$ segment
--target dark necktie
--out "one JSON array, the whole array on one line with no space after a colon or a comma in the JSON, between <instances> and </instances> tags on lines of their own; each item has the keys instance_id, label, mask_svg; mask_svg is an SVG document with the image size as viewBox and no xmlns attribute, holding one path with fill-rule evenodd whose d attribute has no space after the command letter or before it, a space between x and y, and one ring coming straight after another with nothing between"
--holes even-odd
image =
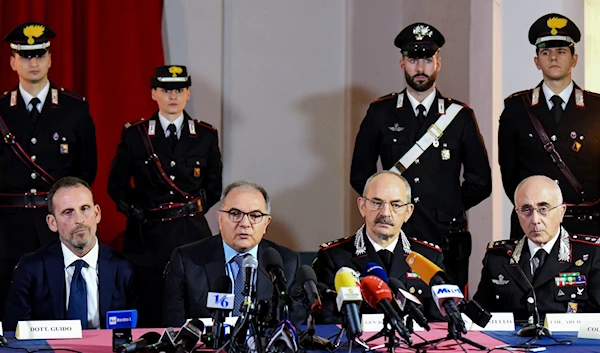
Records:
<instances>
[{"instance_id":1,"label":"dark necktie","mask_svg":"<svg viewBox=\"0 0 600 353\"><path fill-rule=\"evenodd\" d=\"M548 254L543 248L538 250L532 259L533 275L535 276L538 269L542 267L548 255Z\"/></svg>"},{"instance_id":2,"label":"dark necktie","mask_svg":"<svg viewBox=\"0 0 600 353\"><path fill-rule=\"evenodd\" d=\"M232 316L240 316L240 308L243 302L243 294L242 294L244 286L245 281L245 277L243 265L243 261L244 257L238 253L232 260L238 265L238 271L234 283L234 306Z\"/></svg>"},{"instance_id":3,"label":"dark necktie","mask_svg":"<svg viewBox=\"0 0 600 353\"><path fill-rule=\"evenodd\" d=\"M425 107L421 104L420 103L417 107L418 113L416 117L419 125L419 127L421 127L425 119L425 113L424 115L425 109Z\"/></svg>"},{"instance_id":4,"label":"dark necktie","mask_svg":"<svg viewBox=\"0 0 600 353\"><path fill-rule=\"evenodd\" d=\"M176 128L175 124L171 123L168 127L167 129L170 133L168 140L172 148L174 149L176 145L178 140L177 139Z\"/></svg>"},{"instance_id":5,"label":"dark necktie","mask_svg":"<svg viewBox=\"0 0 600 353\"><path fill-rule=\"evenodd\" d=\"M67 313L67 319L78 319L81 321L82 329L87 329L88 320L87 315L88 311L87 300L87 291L86 284L81 272L82 268L88 265L82 260L77 260L74 262L75 268L71 283L69 301Z\"/></svg>"},{"instance_id":6,"label":"dark necktie","mask_svg":"<svg viewBox=\"0 0 600 353\"><path fill-rule=\"evenodd\" d=\"M30 103L32 106L32 108L30 112L30 116L33 122L36 123L40 114L38 109L36 105L40 103L40 99L36 97L35 97L31 99Z\"/></svg>"},{"instance_id":7,"label":"dark necktie","mask_svg":"<svg viewBox=\"0 0 600 353\"><path fill-rule=\"evenodd\" d=\"M390 250L382 249L377 252L377 253L381 259L385 267L387 272L389 273L391 266L393 254Z\"/></svg>"},{"instance_id":8,"label":"dark necktie","mask_svg":"<svg viewBox=\"0 0 600 353\"><path fill-rule=\"evenodd\" d=\"M563 113L562 105L563 101L562 98L557 95L551 96L551 100L553 104L553 106L551 110L553 114L553 117L556 123L558 123Z\"/></svg>"}]
</instances>

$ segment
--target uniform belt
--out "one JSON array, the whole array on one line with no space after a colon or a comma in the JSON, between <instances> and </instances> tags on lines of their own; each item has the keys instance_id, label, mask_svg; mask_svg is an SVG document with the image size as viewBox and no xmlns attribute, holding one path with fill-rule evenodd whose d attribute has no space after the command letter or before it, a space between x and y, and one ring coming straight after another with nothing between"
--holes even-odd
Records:
<instances>
[{"instance_id":1,"label":"uniform belt","mask_svg":"<svg viewBox=\"0 0 600 353\"><path fill-rule=\"evenodd\" d=\"M153 221L169 221L173 219L196 215L196 214L204 212L200 198L198 198L186 203L168 203L160 205L158 208L150 209L146 210L146 219Z\"/></svg>"},{"instance_id":2,"label":"uniform belt","mask_svg":"<svg viewBox=\"0 0 600 353\"><path fill-rule=\"evenodd\" d=\"M17 194L0 194L0 207L7 208L39 208L47 206L47 192L38 192L34 193L28 192L29 193Z\"/></svg>"}]
</instances>

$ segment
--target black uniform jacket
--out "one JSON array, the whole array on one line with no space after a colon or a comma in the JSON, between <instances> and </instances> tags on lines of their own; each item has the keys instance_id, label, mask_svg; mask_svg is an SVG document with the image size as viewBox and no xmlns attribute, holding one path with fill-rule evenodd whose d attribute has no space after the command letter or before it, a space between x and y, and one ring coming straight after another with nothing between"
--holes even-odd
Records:
<instances>
[{"instance_id":1,"label":"black uniform jacket","mask_svg":"<svg viewBox=\"0 0 600 353\"><path fill-rule=\"evenodd\" d=\"M380 98L371 104L358 132L355 144L350 177L352 187L361 195L368 178L377 171L377 161L380 156L383 169L390 169L427 131L428 127L440 117L440 105L445 110L453 103L464 106L444 132L437 147L431 146L402 174L411 185L415 209L412 216L402 228L405 232L416 238L439 244L441 236L448 234L450 230L450 222L465 222L465 211L479 203L490 195L492 188L490 167L483 139L479 131L474 113L469 107L462 103L442 96L438 90L423 124L420 128L405 90L398 94L394 93ZM461 184L461 168L464 168L463 175L464 180Z\"/></svg>"},{"instance_id":2,"label":"black uniform jacket","mask_svg":"<svg viewBox=\"0 0 600 353\"><path fill-rule=\"evenodd\" d=\"M578 312L600 312L600 238L586 235L570 235L565 231L557 241L543 264L537 271L541 271L533 278L531 274L530 255L527 238L498 241L490 243L483 261L481 280L474 299L491 312L514 312L516 320L526 320L534 312L532 291L517 267L521 267L535 289L539 311L542 316L547 313L566 313L570 302ZM518 261L518 265L512 262L503 247L508 243L514 246L514 256ZM569 281L567 277L577 277L574 273L585 276L585 281ZM562 252L564 258L558 258Z\"/></svg>"},{"instance_id":3,"label":"black uniform jacket","mask_svg":"<svg viewBox=\"0 0 600 353\"><path fill-rule=\"evenodd\" d=\"M581 90L576 84L561 118L557 125L548 107L541 82L536 88L516 93L505 99L505 108L500 118L498 138L499 150L499 162L504 190L509 199L513 201L515 189L521 180L533 175L544 175L559 182L565 203L578 204L582 199L553 161L544 147L530 120L530 113L539 119L548 136L552 139L555 148L564 162L580 182L589 201L598 199L598 193L600 170L600 135L596 132L600 131L600 95ZM564 222L566 228L575 233L582 232L600 235L598 223L592 228L582 228L583 224L565 217ZM510 238L521 238L522 233L515 214L514 213ZM577 102L577 91L581 92L581 99ZM578 149L575 143L581 144Z\"/></svg>"},{"instance_id":4,"label":"black uniform jacket","mask_svg":"<svg viewBox=\"0 0 600 353\"><path fill-rule=\"evenodd\" d=\"M216 278L226 274L226 268L222 237L217 235L176 248L167 267L163 306L163 325L167 327L172 326L181 326L187 318L202 318L211 317L211 310L206 307L208 292L214 291L213 283ZM296 271L300 264L300 258L298 254L287 248L262 238L258 246L258 255L259 269L256 285L257 290L256 295L257 300L269 300L273 294L273 286L262 261L266 249L273 248L279 252L283 260L283 271L289 288L296 287L294 280ZM304 323L308 314L302 303L294 300L290 313L290 318L295 323Z\"/></svg>"},{"instance_id":5,"label":"black uniform jacket","mask_svg":"<svg viewBox=\"0 0 600 353\"><path fill-rule=\"evenodd\" d=\"M319 282L324 284L335 291L334 282L336 272L342 267L349 267L361 273L369 262L374 262L385 268L382 261L365 235L364 243L366 247L366 254L356 255L355 239L356 235L336 240L322 244L317 256L313 264ZM431 299L431 288L413 272L404 260L409 253L405 251L400 238L394 252L391 268L387 276L397 278L403 282L408 290L419 298L424 305L423 312L429 319L438 321L442 320L441 314ZM410 250L417 252L429 259L443 269L443 256L439 246L413 238L407 238L410 244ZM323 300L323 308L319 320L324 323L338 323L342 321L340 314L337 309L335 297L325 296ZM360 308L361 313L376 313L375 309L369 307L367 303L363 302Z\"/></svg>"}]
</instances>

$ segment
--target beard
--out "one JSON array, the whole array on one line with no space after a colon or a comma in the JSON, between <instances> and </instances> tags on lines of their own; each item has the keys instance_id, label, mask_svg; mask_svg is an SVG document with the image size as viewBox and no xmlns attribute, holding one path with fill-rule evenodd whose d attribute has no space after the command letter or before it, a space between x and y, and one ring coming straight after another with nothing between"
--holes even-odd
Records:
<instances>
[{"instance_id":1,"label":"beard","mask_svg":"<svg viewBox=\"0 0 600 353\"><path fill-rule=\"evenodd\" d=\"M423 92L428 90L432 87L436 80L437 76L437 72L434 72L431 76L421 73L411 77L405 70L405 79L408 85L414 90L418 92ZM425 78L424 82L417 82L416 80L417 78L421 79Z\"/></svg>"}]
</instances>

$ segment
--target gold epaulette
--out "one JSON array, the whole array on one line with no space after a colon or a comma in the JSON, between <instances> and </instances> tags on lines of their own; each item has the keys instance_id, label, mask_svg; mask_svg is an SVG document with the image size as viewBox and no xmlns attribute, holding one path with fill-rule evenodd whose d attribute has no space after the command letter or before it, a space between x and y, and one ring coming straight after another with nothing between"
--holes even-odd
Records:
<instances>
[{"instance_id":1,"label":"gold epaulette","mask_svg":"<svg viewBox=\"0 0 600 353\"><path fill-rule=\"evenodd\" d=\"M411 237L409 240L419 244L430 248L436 251L441 252L443 252L442 251L441 247L436 244L432 243L434 242L429 242L418 239L417 238Z\"/></svg>"},{"instance_id":2,"label":"gold epaulette","mask_svg":"<svg viewBox=\"0 0 600 353\"><path fill-rule=\"evenodd\" d=\"M599 246L600 246L600 237L591 235L583 234L570 234L569 236L571 241L573 241L590 245Z\"/></svg>"},{"instance_id":3,"label":"gold epaulette","mask_svg":"<svg viewBox=\"0 0 600 353\"><path fill-rule=\"evenodd\" d=\"M518 243L519 239L504 239L506 240L493 241L488 243L487 248L487 250L490 250L502 248L506 245L508 244L509 245L514 246Z\"/></svg>"},{"instance_id":4,"label":"gold epaulette","mask_svg":"<svg viewBox=\"0 0 600 353\"><path fill-rule=\"evenodd\" d=\"M338 239L323 243L320 245L320 249L321 249L325 250L339 245L347 242L351 240L351 237L346 237Z\"/></svg>"}]
</instances>

